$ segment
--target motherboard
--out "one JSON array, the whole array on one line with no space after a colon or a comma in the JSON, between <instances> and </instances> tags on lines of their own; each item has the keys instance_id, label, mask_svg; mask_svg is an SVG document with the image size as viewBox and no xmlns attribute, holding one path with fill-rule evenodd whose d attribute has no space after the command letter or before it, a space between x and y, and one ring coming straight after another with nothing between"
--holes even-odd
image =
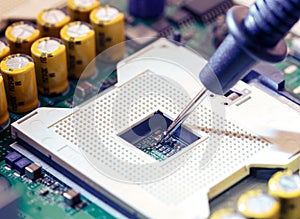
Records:
<instances>
[{"instance_id":1,"label":"motherboard","mask_svg":"<svg viewBox=\"0 0 300 219\"><path fill-rule=\"evenodd\" d=\"M9 118L0 124L0 218L179 218L209 218L213 213L228 209L241 213L241 196L248 195L250 190L269 196L270 190L269 186L276 173L298 174L300 161L299 151L300 93L300 37L299 28L292 29L285 39L288 46L288 55L284 61L274 64L260 62L251 69L247 75L224 96L210 94L207 99L167 141L159 142L165 130L183 108L203 86L197 75L227 35L226 12L235 5L249 5L248 1L216 0L212 1L196 0L155 0L155 8L141 8L142 1L127 0L75 1L52 3L56 8L70 14L71 18L60 32L59 41L48 38L49 48L46 43L37 46L42 52L38 58L31 46L31 56L15 55L11 60L3 58L9 73L17 65L22 66L34 61L40 63L42 75L37 78L37 104L30 110L20 110L26 104L8 99ZM47 83L57 76L43 69L43 64L60 53L46 53L54 48L59 48L64 44L68 46L68 59L65 72L67 78L64 83L53 82L53 87L63 88L61 92L40 84ZM43 28L37 13L32 16L10 17L0 20L2 25L1 41L12 50L20 48L11 46L8 31L16 22L30 23L47 33L54 26ZM103 7L106 13L87 14L79 9L90 2L95 2L95 8ZM24 85L6 75L0 64L4 83L12 79L4 89L11 90ZM111 17L116 28L109 28L110 23L96 23L96 17ZM95 28L96 43L82 37ZM76 52L72 53L76 46L82 47L83 56L78 61ZM124 28L124 39L117 45L110 44L122 34ZM63 55L50 65L59 66L64 62ZM98 56L87 61L91 50L95 50ZM14 33L21 35L29 31L31 27ZM34 93L29 85L22 91ZM280 211L274 208L271 213L275 215ZM83 4L75 10L73 4ZM277 196L273 204L281 201ZM20 58L17 64L13 58ZM78 68L86 62L85 68ZM103 51L106 44L110 47Z\"/></svg>"}]
</instances>

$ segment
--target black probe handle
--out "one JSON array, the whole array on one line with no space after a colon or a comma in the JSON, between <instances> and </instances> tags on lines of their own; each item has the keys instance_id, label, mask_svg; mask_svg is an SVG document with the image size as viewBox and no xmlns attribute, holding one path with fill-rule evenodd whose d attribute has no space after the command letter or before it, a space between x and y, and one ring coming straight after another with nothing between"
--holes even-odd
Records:
<instances>
[{"instance_id":1,"label":"black probe handle","mask_svg":"<svg viewBox=\"0 0 300 219\"><path fill-rule=\"evenodd\" d=\"M288 32L298 20L300 16L300 0L259 0L249 8L241 6L236 6L229 10L226 18L229 34L210 59L207 64L202 70L199 75L201 81L206 88L212 92L218 94L223 95L233 87L241 78L245 76L248 70L256 63L260 60L271 62L277 62L281 61L286 57L287 47L283 39Z\"/></svg>"}]
</instances>

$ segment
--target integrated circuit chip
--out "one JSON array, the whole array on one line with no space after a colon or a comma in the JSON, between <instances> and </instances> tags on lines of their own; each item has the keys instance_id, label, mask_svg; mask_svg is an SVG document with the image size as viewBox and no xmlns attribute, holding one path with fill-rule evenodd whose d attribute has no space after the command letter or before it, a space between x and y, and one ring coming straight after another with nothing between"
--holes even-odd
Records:
<instances>
[{"instance_id":1,"label":"integrated circuit chip","mask_svg":"<svg viewBox=\"0 0 300 219\"><path fill-rule=\"evenodd\" d=\"M161 36L165 36L169 35L172 31L173 30L171 25L169 21L165 18L162 18L160 19L153 24L152 25L151 27L155 30L160 33Z\"/></svg>"},{"instance_id":2,"label":"integrated circuit chip","mask_svg":"<svg viewBox=\"0 0 300 219\"><path fill-rule=\"evenodd\" d=\"M127 39L131 40L131 43L135 44L135 46L140 47L144 46L150 43L159 36L159 33L156 31L142 24L139 24L139 25L132 27L134 26L127 26L126 29L126 35Z\"/></svg>"},{"instance_id":3,"label":"integrated circuit chip","mask_svg":"<svg viewBox=\"0 0 300 219\"><path fill-rule=\"evenodd\" d=\"M193 16L186 11L185 11L181 9L180 9L175 12L175 13L168 17L168 21L169 20L173 23L179 26L186 25L190 23L194 20Z\"/></svg>"},{"instance_id":4,"label":"integrated circuit chip","mask_svg":"<svg viewBox=\"0 0 300 219\"><path fill-rule=\"evenodd\" d=\"M217 17L227 12L228 9L233 6L233 2L230 0L193 0L184 4L183 7L186 10L190 12L200 21L204 23L208 23L212 21Z\"/></svg>"}]
</instances>

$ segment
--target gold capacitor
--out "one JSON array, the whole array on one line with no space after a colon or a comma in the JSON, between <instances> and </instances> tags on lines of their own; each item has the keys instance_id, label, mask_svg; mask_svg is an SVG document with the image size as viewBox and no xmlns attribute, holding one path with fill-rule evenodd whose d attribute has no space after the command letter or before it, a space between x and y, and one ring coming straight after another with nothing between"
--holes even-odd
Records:
<instances>
[{"instance_id":1,"label":"gold capacitor","mask_svg":"<svg viewBox=\"0 0 300 219\"><path fill-rule=\"evenodd\" d=\"M60 94L68 88L68 73L67 69L66 48L63 42L59 39L51 37L46 37L38 40L33 43L31 49L32 57L34 61L38 88L39 93L46 95L55 95Z\"/></svg>"},{"instance_id":2,"label":"gold capacitor","mask_svg":"<svg viewBox=\"0 0 300 219\"><path fill-rule=\"evenodd\" d=\"M289 219L293 218L297 219L300 218L300 176L292 173L292 171L288 170L289 171L284 171L278 172L273 175L269 181L268 186L269 194L274 197L279 199L281 206L281 219Z\"/></svg>"},{"instance_id":3,"label":"gold capacitor","mask_svg":"<svg viewBox=\"0 0 300 219\"><path fill-rule=\"evenodd\" d=\"M1 126L7 122L9 118L9 116L7 102L5 90L3 78L2 77L0 73L0 126Z\"/></svg>"},{"instance_id":4,"label":"gold capacitor","mask_svg":"<svg viewBox=\"0 0 300 219\"><path fill-rule=\"evenodd\" d=\"M212 215L211 215L210 219L246 219L245 217L233 211L235 210L232 209L222 209L217 211Z\"/></svg>"},{"instance_id":5,"label":"gold capacitor","mask_svg":"<svg viewBox=\"0 0 300 219\"><path fill-rule=\"evenodd\" d=\"M38 106L38 100L35 71L34 63L31 57L27 55L21 54L15 54L8 56L1 61L0 67L1 71L4 81L7 98L8 106L9 111L16 113L25 113L30 111L34 109Z\"/></svg>"},{"instance_id":6,"label":"gold capacitor","mask_svg":"<svg viewBox=\"0 0 300 219\"><path fill-rule=\"evenodd\" d=\"M100 6L100 1L96 0L68 0L67 7L68 12L70 15L72 20L75 21L82 21L89 22L89 15L92 10Z\"/></svg>"},{"instance_id":7,"label":"gold capacitor","mask_svg":"<svg viewBox=\"0 0 300 219\"><path fill-rule=\"evenodd\" d=\"M89 67L86 71L85 69L88 64L95 58L95 32L92 26L86 22L76 21L77 22L72 22L64 26L61 30L60 35L66 46L67 52L68 68L69 76L72 78L79 79L81 76L85 78L90 76L95 73L95 68Z\"/></svg>"},{"instance_id":8,"label":"gold capacitor","mask_svg":"<svg viewBox=\"0 0 300 219\"><path fill-rule=\"evenodd\" d=\"M40 31L41 36L57 37L58 39L60 36L60 31L62 27L66 24L70 22L71 19L68 13L61 9L55 8L49 8L51 9L46 9L40 12L37 17L37 24Z\"/></svg>"},{"instance_id":9,"label":"gold capacitor","mask_svg":"<svg viewBox=\"0 0 300 219\"><path fill-rule=\"evenodd\" d=\"M30 22L20 21L21 22L16 22L11 25L6 29L5 34L6 39L10 47L10 52L13 54L18 53L30 55L30 49L32 44L35 40L39 38L40 34L40 32L36 26Z\"/></svg>"},{"instance_id":10,"label":"gold capacitor","mask_svg":"<svg viewBox=\"0 0 300 219\"><path fill-rule=\"evenodd\" d=\"M90 21L94 28L96 33L96 53L98 54L111 47L117 44L124 42L125 38L124 29L124 14L118 11L118 9L108 6L103 6L105 7L100 7L93 10L90 14ZM119 46L111 48L108 53L110 54L108 58L114 61L121 59L125 53L125 45Z\"/></svg>"},{"instance_id":11,"label":"gold capacitor","mask_svg":"<svg viewBox=\"0 0 300 219\"><path fill-rule=\"evenodd\" d=\"M260 190L251 190L241 196L238 201L238 209L239 213L243 215L244 217L254 219L279 219L280 211L280 205L278 201L274 198L268 194Z\"/></svg>"},{"instance_id":12,"label":"gold capacitor","mask_svg":"<svg viewBox=\"0 0 300 219\"><path fill-rule=\"evenodd\" d=\"M10 49L7 43L3 41L0 40L0 63L1 61L1 60L10 54Z\"/></svg>"}]
</instances>

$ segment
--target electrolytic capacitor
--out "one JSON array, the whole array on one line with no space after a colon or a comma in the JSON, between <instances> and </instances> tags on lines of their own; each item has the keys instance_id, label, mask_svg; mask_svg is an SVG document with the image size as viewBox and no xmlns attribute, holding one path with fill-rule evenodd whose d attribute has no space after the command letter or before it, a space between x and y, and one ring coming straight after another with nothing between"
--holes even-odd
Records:
<instances>
[{"instance_id":1,"label":"electrolytic capacitor","mask_svg":"<svg viewBox=\"0 0 300 219\"><path fill-rule=\"evenodd\" d=\"M11 25L6 29L5 34L6 39L10 47L10 52L13 54L18 53L30 55L30 49L33 42L39 38L40 34L40 32L36 26L30 22L19 21L21 22L16 22Z\"/></svg>"},{"instance_id":2,"label":"electrolytic capacitor","mask_svg":"<svg viewBox=\"0 0 300 219\"><path fill-rule=\"evenodd\" d=\"M60 36L60 30L65 24L69 23L71 19L68 13L61 9L55 8L49 8L51 9L46 9L40 12L37 17L37 24L41 34L41 36L48 37L55 37L59 38Z\"/></svg>"},{"instance_id":3,"label":"electrolytic capacitor","mask_svg":"<svg viewBox=\"0 0 300 219\"><path fill-rule=\"evenodd\" d=\"M217 211L212 215L211 215L210 219L246 219L245 217L233 211L235 210L232 209L222 209Z\"/></svg>"},{"instance_id":4,"label":"electrolytic capacitor","mask_svg":"<svg viewBox=\"0 0 300 219\"><path fill-rule=\"evenodd\" d=\"M278 172L273 175L269 181L268 186L268 190L270 195L274 197L279 199L281 206L281 214L280 218L283 219L300 218L300 176L295 174L294 175L292 171L281 171L283 172Z\"/></svg>"},{"instance_id":5,"label":"electrolytic capacitor","mask_svg":"<svg viewBox=\"0 0 300 219\"><path fill-rule=\"evenodd\" d=\"M117 9L113 7L108 6L101 7L93 10L90 15L90 20L95 30L96 34L96 50L97 54L98 54L111 47L122 42L124 42L125 38L124 27L124 14ZM125 46L119 46L110 49L107 55L109 56L108 59L115 61L123 57L125 53Z\"/></svg>"},{"instance_id":6,"label":"electrolytic capacitor","mask_svg":"<svg viewBox=\"0 0 300 219\"><path fill-rule=\"evenodd\" d=\"M161 16L164 12L164 10L166 2L165 0L129 0L129 11L131 15L142 18L155 18Z\"/></svg>"},{"instance_id":7,"label":"electrolytic capacitor","mask_svg":"<svg viewBox=\"0 0 300 219\"><path fill-rule=\"evenodd\" d=\"M7 43L3 41L0 40L0 63L1 61L1 60L10 54L10 49Z\"/></svg>"},{"instance_id":8,"label":"electrolytic capacitor","mask_svg":"<svg viewBox=\"0 0 300 219\"><path fill-rule=\"evenodd\" d=\"M92 68L88 68L83 75L82 74L86 67L96 56L95 51L95 32L92 26L86 22L76 21L77 22L72 22L64 26L61 30L60 35L66 46L67 52L68 68L69 76L72 78L79 79L81 76L86 78L94 74L96 69Z\"/></svg>"},{"instance_id":9,"label":"electrolytic capacitor","mask_svg":"<svg viewBox=\"0 0 300 219\"><path fill-rule=\"evenodd\" d=\"M279 219L280 211L280 205L278 201L276 199L260 190L251 190L241 196L238 201L238 212L247 218L256 219Z\"/></svg>"},{"instance_id":10,"label":"electrolytic capacitor","mask_svg":"<svg viewBox=\"0 0 300 219\"><path fill-rule=\"evenodd\" d=\"M47 95L55 95L60 94L65 91L68 87L68 73L67 69L66 48L63 42L59 39L51 37L46 37L38 40L34 42L31 48L32 57L34 61L37 80L38 90L40 94Z\"/></svg>"},{"instance_id":11,"label":"electrolytic capacitor","mask_svg":"<svg viewBox=\"0 0 300 219\"><path fill-rule=\"evenodd\" d=\"M4 124L9 120L9 116L7 102L5 90L3 78L0 73L0 127Z\"/></svg>"},{"instance_id":12,"label":"electrolytic capacitor","mask_svg":"<svg viewBox=\"0 0 300 219\"><path fill-rule=\"evenodd\" d=\"M36 78L34 66L34 62L30 56L22 54L14 54L9 56L8 56L2 60L0 65L1 71L4 81L7 98L8 106L9 111L16 113L25 113L30 111L34 109L38 106L38 95L36 83Z\"/></svg>"},{"instance_id":13,"label":"electrolytic capacitor","mask_svg":"<svg viewBox=\"0 0 300 219\"><path fill-rule=\"evenodd\" d=\"M100 1L96 0L68 0L67 7L67 9L71 17L72 21L82 21L89 22L89 15L92 10L100 6Z\"/></svg>"}]
</instances>

